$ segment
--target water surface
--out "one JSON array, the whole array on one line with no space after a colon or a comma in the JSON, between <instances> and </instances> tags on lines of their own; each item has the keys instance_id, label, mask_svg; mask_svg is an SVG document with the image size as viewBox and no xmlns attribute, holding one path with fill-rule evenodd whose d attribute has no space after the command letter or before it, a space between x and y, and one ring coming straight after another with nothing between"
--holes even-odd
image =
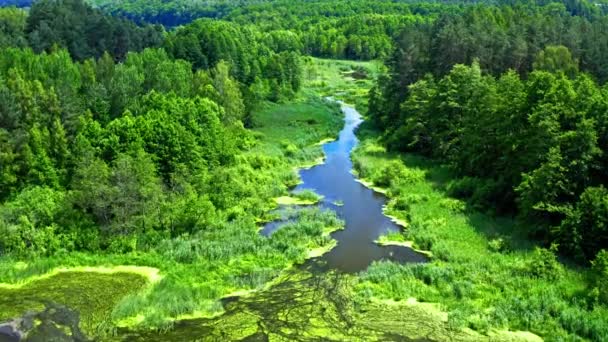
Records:
<instances>
[{"instance_id":1,"label":"water surface","mask_svg":"<svg viewBox=\"0 0 608 342\"><path fill-rule=\"evenodd\" d=\"M310 189L325 197L320 206L335 210L340 218L345 221L345 229L334 233L332 237L338 241L338 245L319 260L328 268L348 272L355 272L365 270L374 260L390 260L398 262L423 262L427 259L422 255L408 248L397 246L380 246L373 242L383 234L392 231L398 231L402 228L396 224L383 214L383 208L386 203L386 197L366 187L357 181L352 172L353 167L350 155L357 144L358 140L355 134L356 129L363 121L360 114L351 106L343 105L342 109L345 116L345 124L336 141L328 143L323 146L326 157L325 163L299 172L303 182L294 191L300 191L306 189ZM280 226L276 221L266 226L262 233L268 234L274 231ZM343 204L338 206L336 202Z\"/></svg>"},{"instance_id":2,"label":"water surface","mask_svg":"<svg viewBox=\"0 0 608 342\"><path fill-rule=\"evenodd\" d=\"M399 312L390 312L391 307L382 308L387 312L356 313L350 291L353 275L348 274L366 269L372 261L385 259L401 262L425 262L427 258L408 248L395 246L382 247L373 242L383 233L402 229L382 213L387 198L358 183L352 173L350 154L357 143L355 131L363 119L353 107L343 106L345 125L336 141L323 146L326 157L325 163L299 172L303 182L294 191L311 189L325 197L319 206L336 211L345 222L345 229L331 234L338 242L337 246L324 256L309 261L302 266L285 271L280 282L268 289L247 297L225 298L222 302L226 312L219 317L179 321L169 332L161 334L155 332L120 330L118 339L125 341L234 341L268 341L270 336L281 341L356 341L374 340L389 341L410 341L407 336L418 329L418 317L403 315ZM288 221L268 223L260 233L269 236Z\"/></svg>"}]
</instances>

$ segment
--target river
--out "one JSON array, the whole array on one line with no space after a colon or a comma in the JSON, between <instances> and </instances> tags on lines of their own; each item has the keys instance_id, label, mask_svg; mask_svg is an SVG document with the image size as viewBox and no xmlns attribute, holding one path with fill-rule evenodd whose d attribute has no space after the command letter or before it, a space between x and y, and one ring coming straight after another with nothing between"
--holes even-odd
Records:
<instances>
[{"instance_id":1,"label":"river","mask_svg":"<svg viewBox=\"0 0 608 342\"><path fill-rule=\"evenodd\" d=\"M402 229L382 213L387 198L357 182L352 172L353 167L350 155L358 142L355 132L362 120L361 116L352 106L342 105L346 123L337 140L322 146L326 156L324 164L300 171L302 182L294 191L310 189L323 196L320 206L334 210L345 223L345 229L331 234L338 243L331 251L287 272L275 286L247 297L226 298L223 302L226 312L217 318L188 320L179 322L165 334L135 332L120 336L126 341L190 341L199 339L213 341L245 340L250 341L268 341L270 335L275 340L311 340L364 340L373 335L378 340L408 340L403 336L395 336L384 331L384 321L390 321L394 314L382 313L381 328L375 327L365 315L351 313L356 312L349 290L353 280L352 273L364 270L375 260L390 260L400 262L426 262L426 257L408 248L397 246L379 246L374 241L384 233ZM280 222L273 222L264 227L262 234L269 235L281 228ZM399 324L408 324L401 320Z\"/></svg>"}]
</instances>

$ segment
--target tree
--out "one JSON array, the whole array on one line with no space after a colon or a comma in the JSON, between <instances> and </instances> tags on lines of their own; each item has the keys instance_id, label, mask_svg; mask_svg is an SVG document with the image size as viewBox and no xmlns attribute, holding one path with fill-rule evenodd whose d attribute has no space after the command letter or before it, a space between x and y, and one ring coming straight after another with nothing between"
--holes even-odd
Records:
<instances>
[{"instance_id":1,"label":"tree","mask_svg":"<svg viewBox=\"0 0 608 342\"><path fill-rule=\"evenodd\" d=\"M224 115L221 120L226 123L231 123L244 119L245 108L240 90L237 82L230 77L230 67L225 61L220 61L216 66L213 73L213 85L219 95L218 102L224 109Z\"/></svg>"},{"instance_id":2,"label":"tree","mask_svg":"<svg viewBox=\"0 0 608 342\"><path fill-rule=\"evenodd\" d=\"M142 71L134 66L128 66L124 64L120 64L115 69L110 84L111 113L113 117L116 117L122 113L128 105L132 104L135 99L143 92L143 85L145 78Z\"/></svg>"},{"instance_id":3,"label":"tree","mask_svg":"<svg viewBox=\"0 0 608 342\"><path fill-rule=\"evenodd\" d=\"M600 250L608 245L608 190L602 186L597 187L588 187L582 194L572 210L568 211L567 215L561 224L559 229L560 239L564 247L575 255L581 260L591 260Z\"/></svg>"},{"instance_id":4,"label":"tree","mask_svg":"<svg viewBox=\"0 0 608 342\"><path fill-rule=\"evenodd\" d=\"M109 179L112 189L107 200L111 207L112 218L110 227L112 234L127 235L144 232L148 230L152 230L158 227L164 195L160 181L156 173L156 169L150 155L141 150L134 151L134 156L127 154L120 154L112 165Z\"/></svg>"},{"instance_id":5,"label":"tree","mask_svg":"<svg viewBox=\"0 0 608 342\"><path fill-rule=\"evenodd\" d=\"M534 70L542 70L554 73L557 72L562 72L572 78L578 74L578 61L572 58L571 54L567 47L559 45L561 46L548 46L543 50L539 52L533 64Z\"/></svg>"}]
</instances>

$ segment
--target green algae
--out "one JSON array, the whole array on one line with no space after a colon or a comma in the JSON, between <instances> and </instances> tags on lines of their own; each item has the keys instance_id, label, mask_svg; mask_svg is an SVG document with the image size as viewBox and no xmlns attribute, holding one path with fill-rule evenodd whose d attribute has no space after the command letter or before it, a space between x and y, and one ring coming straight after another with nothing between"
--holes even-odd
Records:
<instances>
[{"instance_id":1,"label":"green algae","mask_svg":"<svg viewBox=\"0 0 608 342\"><path fill-rule=\"evenodd\" d=\"M501 331L494 331L486 335L467 329L455 329L449 324L447 314L436 304L422 303L412 299L402 301L367 299L356 296L356 288L359 281L357 276L335 272L319 273L315 270L315 264L311 262L300 268L291 269L275 280L271 286L261 291L238 298L228 298L224 301L225 313L217 317L177 322L172 330L166 332L122 330L113 338L124 341L236 341L241 340L260 341L408 341L413 340L436 341L537 341L538 337L530 333Z\"/></svg>"},{"instance_id":2,"label":"green algae","mask_svg":"<svg viewBox=\"0 0 608 342\"><path fill-rule=\"evenodd\" d=\"M50 302L62 305L79 312L82 330L89 334L98 334L102 329L110 324L111 313L115 306L123 297L143 289L149 282L147 277L141 274L121 271L112 273L106 272L61 271L48 276L38 277L17 286L0 286L0 321L22 316L29 311L42 311Z\"/></svg>"}]
</instances>

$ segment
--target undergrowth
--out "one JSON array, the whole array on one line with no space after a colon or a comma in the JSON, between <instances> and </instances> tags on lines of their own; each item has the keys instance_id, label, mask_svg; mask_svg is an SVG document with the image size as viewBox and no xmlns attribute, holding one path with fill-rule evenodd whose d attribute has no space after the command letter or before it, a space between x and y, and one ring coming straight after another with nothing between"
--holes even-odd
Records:
<instances>
[{"instance_id":1,"label":"undergrowth","mask_svg":"<svg viewBox=\"0 0 608 342\"><path fill-rule=\"evenodd\" d=\"M407 221L407 240L413 240L416 248L432 251L433 261L424 265L403 265L387 262L376 262L362 273L358 289L359 295L367 300L373 298L403 300L414 297L420 301L438 303L447 312L450 325L456 328L470 328L485 333L498 329L523 330L535 333L549 340L583 340L604 341L608 339L608 308L599 300L588 270L559 262L554 250L538 247L518 233L518 222L510 218L496 217L481 213L466 201L449 197L455 192L455 182L449 170L428 160L412 155L399 155L386 152L373 131L361 129L362 142L354 153L355 167L359 177L385 188L390 199L388 210L400 219Z\"/></svg>"}]
</instances>

